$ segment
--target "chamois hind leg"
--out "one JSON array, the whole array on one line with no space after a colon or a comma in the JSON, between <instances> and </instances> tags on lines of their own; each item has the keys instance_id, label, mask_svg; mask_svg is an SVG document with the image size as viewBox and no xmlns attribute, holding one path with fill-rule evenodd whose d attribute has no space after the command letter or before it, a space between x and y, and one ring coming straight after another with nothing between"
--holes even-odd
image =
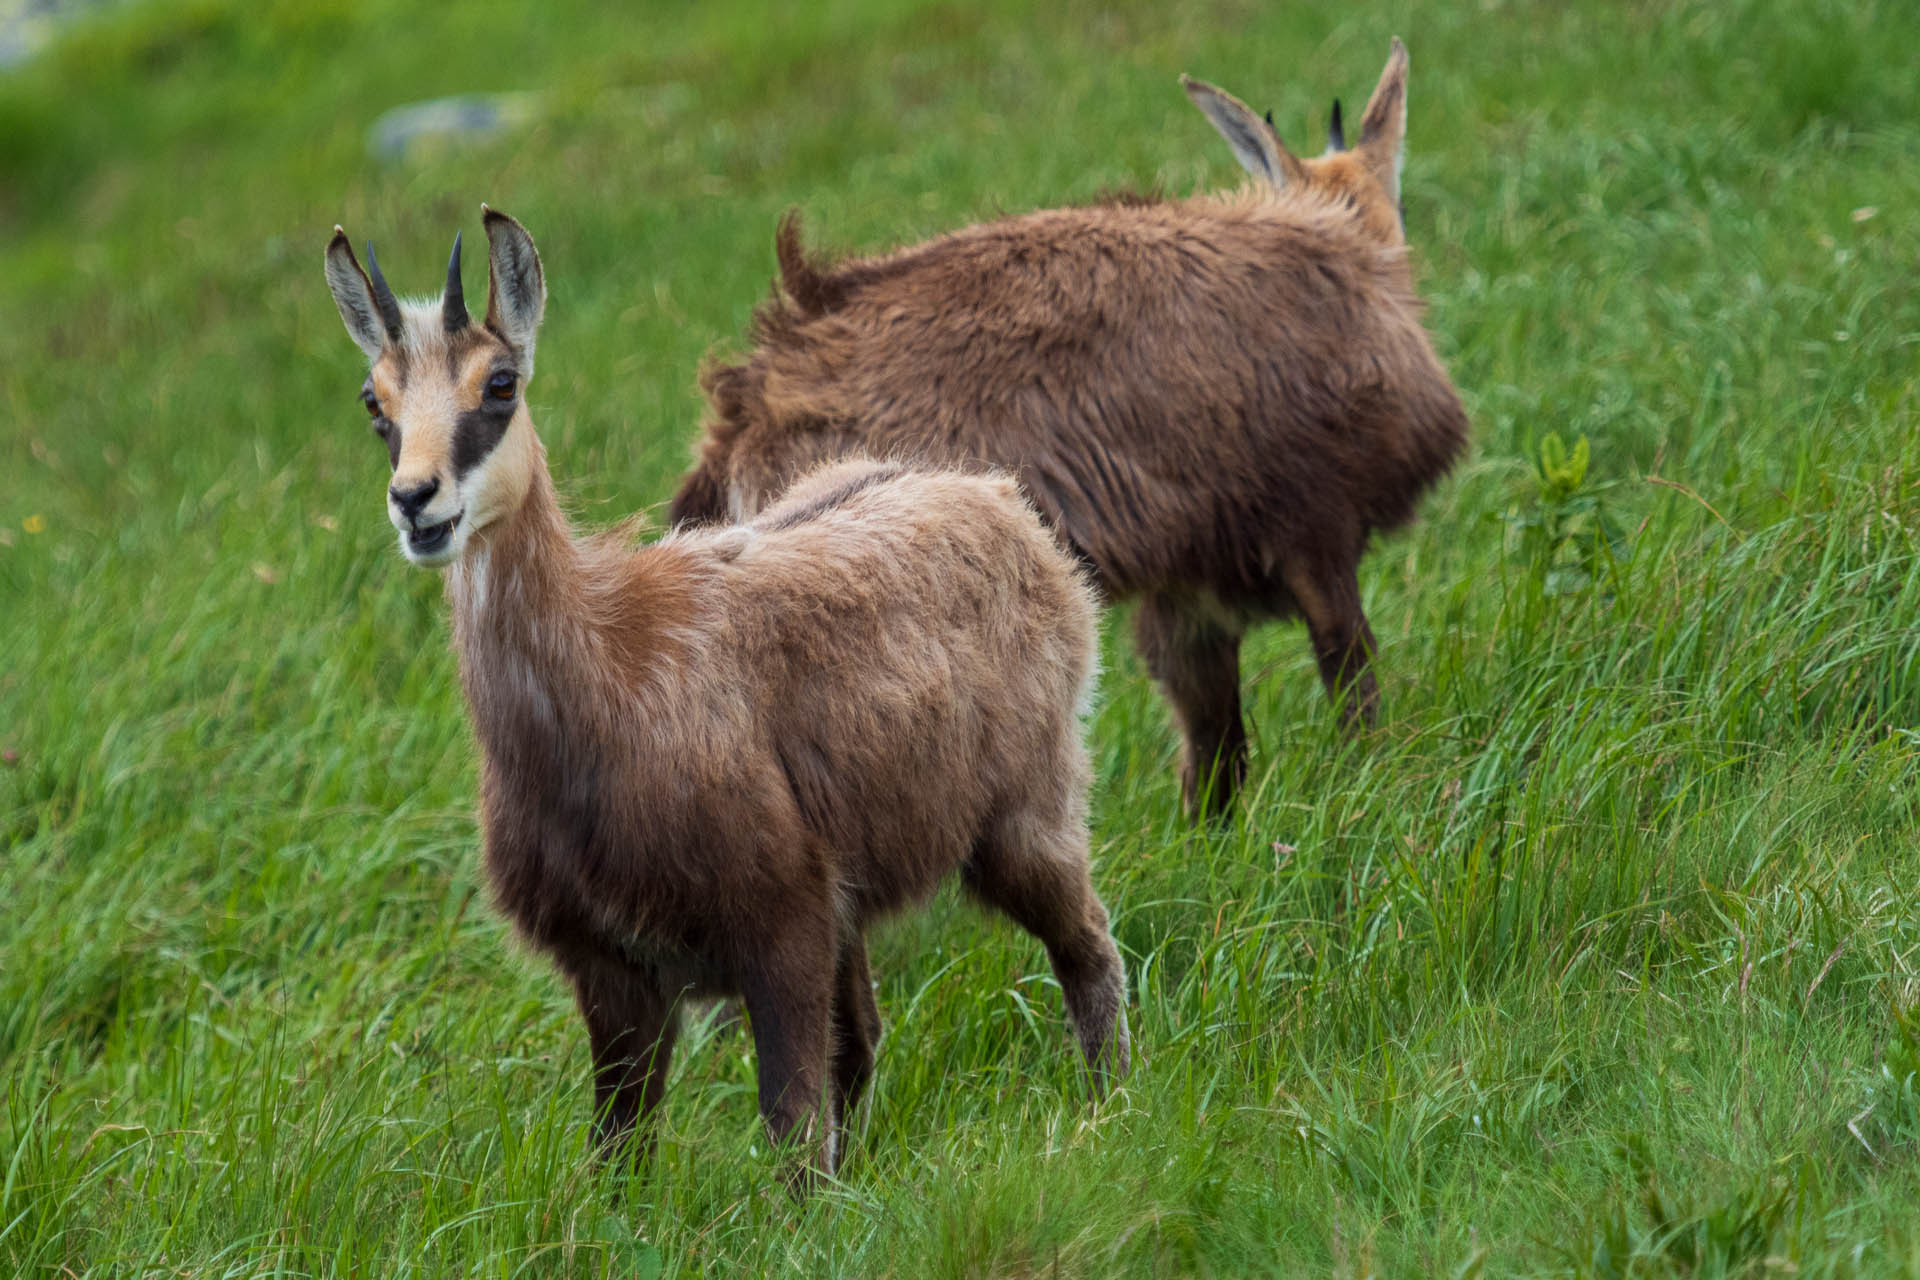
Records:
<instances>
[{"instance_id":1,"label":"chamois hind leg","mask_svg":"<svg viewBox=\"0 0 1920 1280\"><path fill-rule=\"evenodd\" d=\"M1166 594L1150 594L1140 601L1134 619L1136 647L1173 709L1184 739L1180 773L1183 797L1188 810L1196 816L1219 817L1230 813L1247 770L1247 742L1241 715L1239 675L1240 632L1203 613L1196 603Z\"/></svg>"},{"instance_id":2,"label":"chamois hind leg","mask_svg":"<svg viewBox=\"0 0 1920 1280\"><path fill-rule=\"evenodd\" d=\"M832 1076L832 1108L843 1157L849 1118L873 1073L880 1022L873 995L865 943L858 933L851 930L842 940L836 968L833 1015Z\"/></svg>"},{"instance_id":3,"label":"chamois hind leg","mask_svg":"<svg viewBox=\"0 0 1920 1280\"><path fill-rule=\"evenodd\" d=\"M1370 664L1377 645L1362 607L1355 560L1347 559L1335 563L1327 560L1290 562L1283 567L1283 581L1305 618L1324 686L1346 729L1372 728L1377 721L1380 696Z\"/></svg>"},{"instance_id":4,"label":"chamois hind leg","mask_svg":"<svg viewBox=\"0 0 1920 1280\"><path fill-rule=\"evenodd\" d=\"M785 1170L789 1187L797 1196L806 1190L816 1173L831 1173L837 1165L839 1137L834 1112L826 1093L832 1054L837 931L828 910L816 913L780 906L772 912L783 928L762 947L759 961L742 976L742 996L754 1036L758 1065L760 1111L774 1147L788 1147L794 1162Z\"/></svg>"},{"instance_id":5,"label":"chamois hind leg","mask_svg":"<svg viewBox=\"0 0 1920 1280\"><path fill-rule=\"evenodd\" d=\"M979 844L962 871L964 883L975 896L1007 915L1045 945L1092 1077L1096 1095L1104 1095L1112 1082L1126 1075L1130 1065L1130 1041L1124 1005L1125 987L1122 961L1109 932L1107 914L1089 879L1086 834L1078 823L1040 823L1029 817L1003 821Z\"/></svg>"},{"instance_id":6,"label":"chamois hind leg","mask_svg":"<svg viewBox=\"0 0 1920 1280\"><path fill-rule=\"evenodd\" d=\"M578 1006L587 1024L595 1074L595 1134L603 1158L613 1158L656 1107L664 1091L678 1028L678 1011L674 993L663 990L657 977L611 956L570 957L563 965L572 981ZM642 1135L637 1157L643 1161L651 1152L654 1138L649 1129Z\"/></svg>"}]
</instances>

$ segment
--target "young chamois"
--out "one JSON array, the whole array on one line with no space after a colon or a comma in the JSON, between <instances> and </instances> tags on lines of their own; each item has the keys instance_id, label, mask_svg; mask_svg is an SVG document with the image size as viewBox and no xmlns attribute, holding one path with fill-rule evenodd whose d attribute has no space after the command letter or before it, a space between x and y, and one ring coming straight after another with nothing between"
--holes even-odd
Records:
<instances>
[{"instance_id":1,"label":"young chamois","mask_svg":"<svg viewBox=\"0 0 1920 1280\"><path fill-rule=\"evenodd\" d=\"M985 222L887 255L827 265L807 261L794 214L778 233L779 286L751 324L752 350L741 363L711 364L702 375L711 408L696 466L682 481L670 511L676 524L745 518L818 460L852 453L1008 469L1109 598L1137 597L1136 642L1183 728L1182 789L1191 808L1227 811L1247 767L1237 659L1242 635L1257 619L1304 616L1323 682L1347 721L1374 722L1378 697L1356 568L1370 535L1408 522L1418 500L1461 452L1469 424L1422 325L1399 214L1408 57L1397 38L1350 151L1336 123L1328 154L1302 161L1286 149L1271 124L1219 89L1182 78L1188 95L1228 141L1254 181L1240 192L1173 199L1133 196Z\"/></svg>"},{"instance_id":2,"label":"young chamois","mask_svg":"<svg viewBox=\"0 0 1920 1280\"><path fill-rule=\"evenodd\" d=\"M545 298L542 265L527 231L507 215L485 210L492 294L484 323L471 321L462 298L458 238L440 301L398 302L368 248L369 277L338 228L325 254L327 280L347 330L372 363L360 396L393 466L385 503L405 556L420 567L445 567L460 672L481 751L485 865L499 908L569 977L590 1036L602 1147L621 1142L662 1096L682 996L741 996L756 1040L760 1108L773 1141L796 1144L812 1170L836 1167L840 1127L872 1072L878 1024L862 930L878 916L925 897L948 872L1044 942L1097 1088L1129 1066L1122 965L1089 877L1085 811L1090 772L1077 715L1092 673L1096 605L1091 590L1008 477L919 471L865 460L817 470L747 526L676 533L636 551L618 531L576 540L558 502L525 399Z\"/></svg>"}]
</instances>

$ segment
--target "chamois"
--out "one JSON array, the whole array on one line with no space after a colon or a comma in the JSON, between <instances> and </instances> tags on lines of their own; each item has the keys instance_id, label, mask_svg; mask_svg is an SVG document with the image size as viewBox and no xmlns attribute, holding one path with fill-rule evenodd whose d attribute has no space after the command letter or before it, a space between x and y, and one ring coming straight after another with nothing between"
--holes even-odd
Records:
<instances>
[{"instance_id":1,"label":"chamois","mask_svg":"<svg viewBox=\"0 0 1920 1280\"><path fill-rule=\"evenodd\" d=\"M1327 155L1302 161L1287 150L1272 125L1225 92L1183 77L1187 94L1225 138L1254 181L1241 191L1176 199L1131 195L981 223L886 255L826 265L808 261L793 212L775 238L780 280L751 323L751 352L739 363L709 363L701 378L711 406L695 468L683 478L670 510L675 524L744 518L818 460L853 453L1011 470L1063 542L1091 568L1108 599L1136 597L1135 642L1183 728L1182 789L1190 809L1227 812L1247 769L1237 656L1243 633L1258 619L1304 616L1323 682L1348 725L1376 720L1375 642L1363 612L1356 568L1371 534L1406 524L1421 494L1449 469L1468 436L1463 408L1422 326L1399 212L1408 55L1396 38L1350 152L1337 126Z\"/></svg>"},{"instance_id":2,"label":"chamois","mask_svg":"<svg viewBox=\"0 0 1920 1280\"><path fill-rule=\"evenodd\" d=\"M717 531L680 531L636 550L619 530L576 540L560 507L525 400L545 298L543 268L531 238L516 220L484 208L492 294L484 323L471 321L461 291L458 238L439 302L397 301L368 246L368 277L338 227L325 253L327 280L347 330L372 363L361 397L393 465L386 506L408 560L444 568L461 677L481 752L485 866L498 907L570 980L591 1041L601 1149L622 1150L662 1095L683 996L741 996L758 1050L760 1108L772 1140L797 1147L796 1186L838 1163L840 1127L872 1072L878 1025L862 929L878 916L925 897L949 871L1045 944L1097 1091L1129 1065L1122 964L1089 877L1085 806L1090 774L1078 712L1092 675L1096 606L1091 589L1010 479L847 460L814 472L749 524Z\"/></svg>"}]
</instances>

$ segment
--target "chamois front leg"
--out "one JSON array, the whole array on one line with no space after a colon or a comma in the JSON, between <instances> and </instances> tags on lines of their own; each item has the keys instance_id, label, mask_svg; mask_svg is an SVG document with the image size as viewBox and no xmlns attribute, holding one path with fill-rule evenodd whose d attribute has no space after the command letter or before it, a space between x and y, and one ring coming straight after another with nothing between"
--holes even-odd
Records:
<instances>
[{"instance_id":1,"label":"chamois front leg","mask_svg":"<svg viewBox=\"0 0 1920 1280\"><path fill-rule=\"evenodd\" d=\"M826 1094L832 1058L837 929L829 911L797 915L786 908L775 908L782 927L742 979L743 1002L751 1022L757 1053L760 1109L772 1145L789 1153L785 1177L795 1196L805 1194L817 1173L831 1174L837 1165L839 1140L835 1110Z\"/></svg>"},{"instance_id":2,"label":"chamois front leg","mask_svg":"<svg viewBox=\"0 0 1920 1280\"><path fill-rule=\"evenodd\" d=\"M595 1136L603 1159L622 1158L624 1145L641 1129L638 1150L631 1152L637 1164L645 1161L652 1151L655 1136L646 1122L663 1095L680 1016L674 993L664 990L657 977L612 956L573 957L563 963L573 983L577 1002L587 1024L595 1074Z\"/></svg>"}]
</instances>

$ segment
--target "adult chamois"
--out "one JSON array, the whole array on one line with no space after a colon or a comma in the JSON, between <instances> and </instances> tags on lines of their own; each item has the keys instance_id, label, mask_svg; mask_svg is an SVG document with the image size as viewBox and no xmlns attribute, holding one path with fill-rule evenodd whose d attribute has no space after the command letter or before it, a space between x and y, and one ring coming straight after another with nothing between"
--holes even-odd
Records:
<instances>
[{"instance_id":1,"label":"adult chamois","mask_svg":"<svg viewBox=\"0 0 1920 1280\"><path fill-rule=\"evenodd\" d=\"M948 872L1045 943L1097 1087L1129 1065L1121 962L1089 878L1085 812L1090 773L1078 712L1093 670L1093 593L1008 477L914 471L892 463L842 462L815 472L746 526L677 533L637 550L621 531L576 539L559 504L525 400L546 296L542 265L528 232L504 213L485 211L492 295L482 323L464 305L457 238L440 300L399 302L368 247L368 275L338 228L325 253L326 277L347 330L372 363L360 397L393 466L384 504L409 561L446 572L454 644L481 754L485 867L499 908L570 980L591 1041L602 1144L621 1142L661 1097L683 996L741 996L756 1040L760 1108L774 1142L795 1144L808 1170L833 1170L842 1122L872 1072L878 1024L862 930L878 916L925 897Z\"/></svg>"},{"instance_id":2,"label":"adult chamois","mask_svg":"<svg viewBox=\"0 0 1920 1280\"><path fill-rule=\"evenodd\" d=\"M670 512L676 524L745 519L818 460L852 453L1011 470L1060 538L1091 568L1107 598L1137 597L1136 643L1184 729L1182 789L1191 808L1226 811L1247 769L1237 658L1242 634L1258 619L1304 616L1324 683L1348 722L1375 720L1378 695L1356 569L1371 534L1406 524L1420 498L1462 451L1469 423L1422 325L1399 212L1408 58L1397 38L1349 151L1338 127L1326 156L1297 159L1268 122L1219 89L1183 78L1187 94L1227 140L1254 181L1241 191L1182 199L1130 196L983 223L889 254L828 265L807 260L794 214L777 234L778 286L751 323L752 350L738 363L711 363L702 376L711 407L696 467L682 480Z\"/></svg>"}]
</instances>

